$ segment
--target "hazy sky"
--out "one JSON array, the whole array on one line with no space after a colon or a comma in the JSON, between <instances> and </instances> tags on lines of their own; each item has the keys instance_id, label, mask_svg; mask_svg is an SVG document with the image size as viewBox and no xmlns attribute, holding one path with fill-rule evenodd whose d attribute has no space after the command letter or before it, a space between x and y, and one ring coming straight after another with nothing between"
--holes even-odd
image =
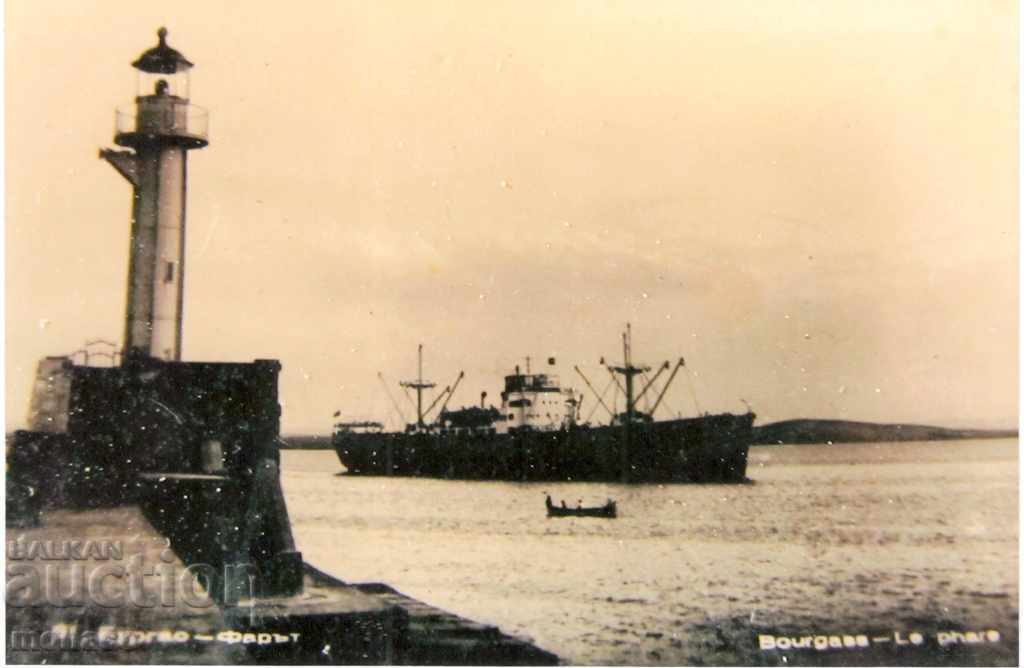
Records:
<instances>
[{"instance_id":1,"label":"hazy sky","mask_svg":"<svg viewBox=\"0 0 1024 668\"><path fill-rule=\"evenodd\" d=\"M152 2L7 0L6 7L6 128L7 428L24 425L36 360L78 349L88 338L122 338L131 194L129 184L96 154L112 144L114 107L131 103L136 89L130 62L156 42L155 29L166 24L170 43L194 62L191 101L211 110L210 147L190 153L184 351L187 360L280 359L284 432L328 432L336 408L348 419L385 418L391 410L376 372L392 383L414 375L416 343L425 343L428 376L442 385L467 372L451 406L475 403L483 389L497 402L501 376L526 357L556 356L565 385L583 386L570 369L580 363L606 386L596 361L621 357L620 331L631 320L637 359L651 364L685 355L691 376L680 376L666 402L673 412L716 411L742 411L744 398L766 422L798 416L990 426L1016 425L1018 381L1017 9L1014 2L957 1L557 2L174 2L172 14Z\"/></svg>"}]
</instances>

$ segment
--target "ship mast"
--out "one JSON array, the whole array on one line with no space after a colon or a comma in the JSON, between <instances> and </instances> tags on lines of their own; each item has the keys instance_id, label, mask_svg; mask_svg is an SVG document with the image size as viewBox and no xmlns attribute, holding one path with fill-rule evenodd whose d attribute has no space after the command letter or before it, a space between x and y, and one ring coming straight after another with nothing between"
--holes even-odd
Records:
<instances>
[{"instance_id":1,"label":"ship mast","mask_svg":"<svg viewBox=\"0 0 1024 668\"><path fill-rule=\"evenodd\" d=\"M624 366L620 367L610 367L612 371L623 375L625 382L626 408L625 414L624 437L621 450L621 482L629 482L630 474L630 455L633 437L633 428L635 410L634 387L634 377L651 369L646 366L633 366L631 356L631 325L627 323L626 330L623 334Z\"/></svg>"},{"instance_id":2,"label":"ship mast","mask_svg":"<svg viewBox=\"0 0 1024 668\"><path fill-rule=\"evenodd\" d=\"M404 388L411 388L416 391L417 399L417 429L425 429L424 417L424 413L422 405L422 396L423 390L435 387L435 383L423 380L423 358L422 354L423 348L423 344L419 344L418 349L418 375L417 380L400 382L400 386Z\"/></svg>"}]
</instances>

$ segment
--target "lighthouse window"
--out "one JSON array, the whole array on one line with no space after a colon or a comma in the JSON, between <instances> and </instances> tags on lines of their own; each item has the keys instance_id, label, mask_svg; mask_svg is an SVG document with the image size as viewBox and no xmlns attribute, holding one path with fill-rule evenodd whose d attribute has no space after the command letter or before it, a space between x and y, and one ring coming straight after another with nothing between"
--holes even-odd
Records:
<instances>
[{"instance_id":1,"label":"lighthouse window","mask_svg":"<svg viewBox=\"0 0 1024 668\"><path fill-rule=\"evenodd\" d=\"M165 272L165 282L169 283L173 282L174 278L174 262L167 262Z\"/></svg>"}]
</instances>

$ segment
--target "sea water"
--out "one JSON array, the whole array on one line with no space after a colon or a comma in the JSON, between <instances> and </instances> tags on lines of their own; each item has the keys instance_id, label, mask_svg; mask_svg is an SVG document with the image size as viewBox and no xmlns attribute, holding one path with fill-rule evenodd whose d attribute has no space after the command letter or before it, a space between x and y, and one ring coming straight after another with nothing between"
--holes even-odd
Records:
<instances>
[{"instance_id":1,"label":"sea water","mask_svg":"<svg viewBox=\"0 0 1024 668\"><path fill-rule=\"evenodd\" d=\"M1018 578L1018 440L1000 440L752 447L749 458L750 485L646 485L480 482L346 476L333 451L283 451L282 480L297 543L307 561L347 582L383 581L404 593L444 609L531 640L569 662L580 664L777 663L779 658L763 637L867 637L908 645L885 661L931 662L948 654L960 640L949 635L937 655L939 632L997 632L953 658L961 662L1016 662ZM599 505L609 497L618 501L619 519L545 517L544 494L570 505ZM861 663L852 648L791 654L799 663ZM921 648L909 643L910 633L920 633Z\"/></svg>"}]
</instances>

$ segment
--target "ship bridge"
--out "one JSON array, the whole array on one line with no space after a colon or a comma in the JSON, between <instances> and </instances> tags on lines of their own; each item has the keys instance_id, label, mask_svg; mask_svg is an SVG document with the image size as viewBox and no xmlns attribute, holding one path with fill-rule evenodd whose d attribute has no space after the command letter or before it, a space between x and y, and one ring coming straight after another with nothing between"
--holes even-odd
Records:
<instances>
[{"instance_id":1,"label":"ship bridge","mask_svg":"<svg viewBox=\"0 0 1024 668\"><path fill-rule=\"evenodd\" d=\"M517 373L505 377L505 393L514 392L561 392L559 375L549 374L521 374Z\"/></svg>"}]
</instances>

